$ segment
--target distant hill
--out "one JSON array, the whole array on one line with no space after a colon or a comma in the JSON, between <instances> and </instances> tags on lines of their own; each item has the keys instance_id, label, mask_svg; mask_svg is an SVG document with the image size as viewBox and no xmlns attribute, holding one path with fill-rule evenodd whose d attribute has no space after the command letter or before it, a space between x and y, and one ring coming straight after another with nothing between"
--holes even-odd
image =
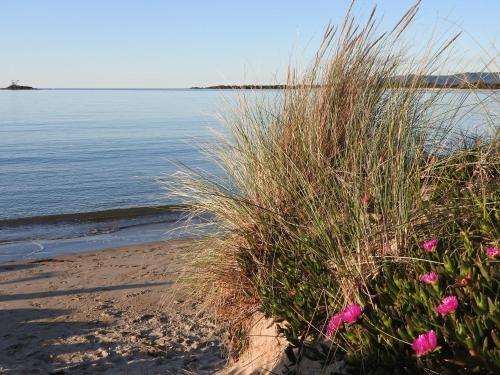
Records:
<instances>
[{"instance_id":1,"label":"distant hill","mask_svg":"<svg viewBox=\"0 0 500 375\"><path fill-rule=\"evenodd\" d=\"M398 83L405 82L409 85L417 81L417 86L424 88L452 88L475 89L500 89L500 72L487 72L483 73L473 72L468 72L449 75L432 75L416 77L417 76L400 76L394 77L393 81ZM191 89L240 89L245 90L298 88L298 86L280 85L254 85L220 85L204 87L191 87Z\"/></svg>"},{"instance_id":2,"label":"distant hill","mask_svg":"<svg viewBox=\"0 0 500 375\"><path fill-rule=\"evenodd\" d=\"M434 75L417 77L413 76L396 77L395 80L405 80L409 83L415 80L419 81L418 86L428 88L436 87L437 88L463 88L492 89L500 89L500 72L485 72L481 73L473 72L467 72L465 73L461 73L450 75Z\"/></svg>"}]
</instances>

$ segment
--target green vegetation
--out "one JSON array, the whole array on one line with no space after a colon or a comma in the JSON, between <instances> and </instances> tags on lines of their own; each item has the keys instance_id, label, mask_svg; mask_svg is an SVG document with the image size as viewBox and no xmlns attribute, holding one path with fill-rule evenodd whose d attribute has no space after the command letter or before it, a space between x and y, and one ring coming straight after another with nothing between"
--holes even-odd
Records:
<instances>
[{"instance_id":1,"label":"green vegetation","mask_svg":"<svg viewBox=\"0 0 500 375\"><path fill-rule=\"evenodd\" d=\"M484 156L480 150L473 150L467 157L457 160L454 168L439 176L448 178L444 188L438 180L434 184L439 187L428 201L430 207L421 230L422 235L439 239L435 248L428 252L416 244L407 250L408 258L403 264L402 259L392 262L384 262L380 273L371 281L368 294L361 298L361 304L365 307L362 314L354 324L338 328L328 340L323 340L322 344L305 350L305 354L327 362L333 358L331 348L335 344L336 354L345 354L357 373L369 362L373 373L394 373L393 369L398 368L401 373L413 373L418 368L439 370L441 374L474 373L495 373L500 365L500 329L499 288L500 266L496 249L487 244L497 243L500 236L500 190L498 186L499 168L477 160L477 156ZM437 335L437 347L415 359L415 352L411 345L418 336L431 330ZM454 302L442 311L439 307L446 298ZM483 174L476 174L481 169Z\"/></svg>"},{"instance_id":2,"label":"green vegetation","mask_svg":"<svg viewBox=\"0 0 500 375\"><path fill-rule=\"evenodd\" d=\"M295 362L305 356L325 363L342 357L356 373L417 373L423 369L453 373L466 372L492 373L500 367L498 261L485 250L498 248L500 150L497 130L486 138L457 138L453 131L465 93L443 111L437 104L443 97L444 91L422 92L417 78L397 84L391 76L416 77L433 72L453 38L424 58L412 60L406 55L401 39L417 12L417 6L411 8L391 32L378 34L373 13L365 26L358 26L349 14L340 29L329 27L312 67L303 76L291 70L287 89L276 102L242 100L239 108L226 118L231 133L211 154L227 175L222 179L191 171L179 175L179 184L173 190L191 206L193 215L208 215L217 218L219 233L203 242L194 257L193 279L200 296L213 308L213 313L227 328L230 350L243 350L250 317L259 310L276 321L290 343L289 356ZM436 238L437 246L427 243L423 251L422 243Z\"/></svg>"}]
</instances>

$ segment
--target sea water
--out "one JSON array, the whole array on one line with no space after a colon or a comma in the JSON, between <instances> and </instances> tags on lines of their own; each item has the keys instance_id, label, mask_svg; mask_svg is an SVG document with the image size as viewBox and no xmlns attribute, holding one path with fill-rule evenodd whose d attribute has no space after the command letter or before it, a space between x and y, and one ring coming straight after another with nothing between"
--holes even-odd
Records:
<instances>
[{"instance_id":1,"label":"sea water","mask_svg":"<svg viewBox=\"0 0 500 375\"><path fill-rule=\"evenodd\" d=\"M189 237L192 233L182 229L182 215L170 206L180 203L162 189L161 179L168 180L177 171L185 167L220 173L200 151L200 146L216 142L215 133L225 131L219 117L241 93L236 90L147 89L45 89L29 91L0 91L0 262L14 259L44 257L67 252L89 250L168 239ZM469 107L477 110L479 102L491 113L498 115L498 98L494 92L483 91L471 94L463 104L465 115L459 118L467 129L482 125L481 117L472 111L467 113ZM259 94L271 98L279 96L279 92L271 90ZM138 207L153 207L152 210L133 210ZM450 98L462 94L450 91ZM103 212L101 219L96 219L96 212ZM120 208L118 215L112 212Z\"/></svg>"}]
</instances>

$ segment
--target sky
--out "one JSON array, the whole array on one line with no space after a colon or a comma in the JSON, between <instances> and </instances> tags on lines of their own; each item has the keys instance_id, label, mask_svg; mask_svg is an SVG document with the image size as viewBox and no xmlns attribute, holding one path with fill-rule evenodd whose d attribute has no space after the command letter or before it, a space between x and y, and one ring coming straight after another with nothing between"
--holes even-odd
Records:
<instances>
[{"instance_id":1,"label":"sky","mask_svg":"<svg viewBox=\"0 0 500 375\"><path fill-rule=\"evenodd\" d=\"M7 86L13 80L39 88L74 87L85 88L96 87L137 88L184 87L228 84L257 83L261 84L282 82L288 65L305 65L318 46L327 23L340 24L349 4L347 0L139 0L0 0L0 86ZM450 66L442 67L440 73L483 70L488 60L495 60L498 67L498 51L500 0L423 0L413 28L408 33L408 41L417 50L426 46L430 38L436 39L462 31L462 35L454 47L457 57L450 59ZM376 3L381 30L389 29L414 2L405 0L357 0L353 13L361 20L366 18ZM486 70L497 70L491 66Z\"/></svg>"}]
</instances>

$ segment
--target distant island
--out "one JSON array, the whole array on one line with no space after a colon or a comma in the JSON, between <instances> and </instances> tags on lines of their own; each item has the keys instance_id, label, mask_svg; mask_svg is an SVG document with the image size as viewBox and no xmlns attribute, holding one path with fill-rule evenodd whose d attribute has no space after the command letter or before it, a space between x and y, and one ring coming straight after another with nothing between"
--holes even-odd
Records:
<instances>
[{"instance_id":1,"label":"distant island","mask_svg":"<svg viewBox=\"0 0 500 375\"><path fill-rule=\"evenodd\" d=\"M449 75L428 75L419 77L411 76L402 76L394 77L392 83L389 83L389 88L393 84L401 88L401 82L406 83L408 86L415 85L420 88L439 88L462 89L483 89L496 90L500 89L500 72L479 73L471 72L463 73ZM272 89L292 89L299 88L302 86L284 84L270 85L245 84L243 85L219 85L204 87L191 87L191 89L230 89L249 90Z\"/></svg>"},{"instance_id":2,"label":"distant island","mask_svg":"<svg viewBox=\"0 0 500 375\"><path fill-rule=\"evenodd\" d=\"M19 85L18 82L19 81L12 81L11 85L5 88L2 89L5 90L36 90L36 89L30 86Z\"/></svg>"}]
</instances>

